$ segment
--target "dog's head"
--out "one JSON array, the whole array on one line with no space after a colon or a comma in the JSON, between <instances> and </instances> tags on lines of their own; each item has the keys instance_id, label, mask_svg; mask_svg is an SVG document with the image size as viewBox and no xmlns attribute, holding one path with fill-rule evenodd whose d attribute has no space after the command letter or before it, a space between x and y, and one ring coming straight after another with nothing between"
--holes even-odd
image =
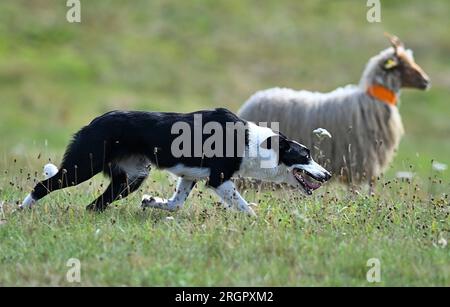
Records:
<instances>
[{"instance_id":1,"label":"dog's head","mask_svg":"<svg viewBox=\"0 0 450 307\"><path fill-rule=\"evenodd\" d=\"M277 151L278 161L278 168L282 174L282 178L281 181L290 185L298 188L305 192L306 194L311 195L313 191L321 187L321 184L327 181L331 178L331 174L325 169L313 160L311 156L310 151L307 147L287 138L282 133L268 138L261 144L261 148Z\"/></svg>"}]
</instances>

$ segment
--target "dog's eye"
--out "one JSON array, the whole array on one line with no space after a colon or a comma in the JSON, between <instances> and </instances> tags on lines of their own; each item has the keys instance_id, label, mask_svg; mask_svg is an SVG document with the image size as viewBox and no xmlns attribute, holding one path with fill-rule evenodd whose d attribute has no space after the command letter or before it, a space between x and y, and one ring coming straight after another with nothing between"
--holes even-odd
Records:
<instances>
[{"instance_id":1,"label":"dog's eye","mask_svg":"<svg viewBox=\"0 0 450 307\"><path fill-rule=\"evenodd\" d=\"M310 151L307 149L305 149L304 154L305 158L309 160L310 158Z\"/></svg>"}]
</instances>

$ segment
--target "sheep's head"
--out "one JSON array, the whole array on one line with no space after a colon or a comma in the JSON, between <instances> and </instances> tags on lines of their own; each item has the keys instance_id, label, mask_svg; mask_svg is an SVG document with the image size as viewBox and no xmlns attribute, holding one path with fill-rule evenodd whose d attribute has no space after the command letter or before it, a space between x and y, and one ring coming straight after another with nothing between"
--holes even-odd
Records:
<instances>
[{"instance_id":1,"label":"sheep's head","mask_svg":"<svg viewBox=\"0 0 450 307\"><path fill-rule=\"evenodd\" d=\"M389 89L394 92L398 92L402 88L414 88L424 90L428 89L430 86L430 79L420 66L415 63L412 51L408 49L405 49L404 45L397 37L386 34L389 37L392 47L383 51L378 55L373 57L369 62L363 74L360 84L363 87L367 89L372 86L376 85L380 85Z\"/></svg>"},{"instance_id":2,"label":"sheep's head","mask_svg":"<svg viewBox=\"0 0 450 307\"><path fill-rule=\"evenodd\" d=\"M402 88L414 88L424 90L428 89L430 86L430 79L421 67L414 62L413 52L409 49L405 49L404 44L400 41L398 37L386 34L392 45L394 51L389 54L380 62L381 68L383 70L388 74L397 77L400 82L399 86Z\"/></svg>"}]
</instances>

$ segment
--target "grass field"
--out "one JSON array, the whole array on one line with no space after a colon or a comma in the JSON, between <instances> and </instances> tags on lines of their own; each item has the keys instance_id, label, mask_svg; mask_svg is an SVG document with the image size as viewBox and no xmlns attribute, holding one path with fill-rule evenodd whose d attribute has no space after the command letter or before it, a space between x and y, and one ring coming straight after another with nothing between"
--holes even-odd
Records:
<instances>
[{"instance_id":1,"label":"grass field","mask_svg":"<svg viewBox=\"0 0 450 307\"><path fill-rule=\"evenodd\" d=\"M65 1L45 0L35 1L13 0L0 2L0 204L0 285L79 285L66 281L67 261L74 257L81 261L81 285L253 285L339 285L372 286L433 285L450 286L450 252L446 243L450 232L450 171L436 172L431 167L432 160L450 165L450 3L445 0L383 1L382 24L371 24L366 21L366 1L227 0L153 1L82 1L82 24L69 24L65 18ZM173 214L154 210L141 211L138 207L143 192L166 197L173 191L174 179L163 172L154 172L140 191L100 215L87 213L83 208L99 194L104 179L100 177L79 187L52 194L31 211L16 212L15 207L41 176L42 167L49 159L58 164L71 134L99 114L114 109L185 111L222 106L235 110L255 91L274 86L281 86L326 91L350 83L357 83L368 58L388 46L383 31L395 33L415 52L416 60L432 78L433 88L430 92L406 91L402 94L401 112L406 130L398 155L389 171L377 184L377 194L372 197L347 191L343 186L328 184L309 199L294 191L271 191L247 190L242 193L248 201L259 203L256 219L220 209L217 198L201 184L194 191L183 209ZM367 283L367 260L377 257L381 263L381 283ZM411 182L397 181L394 175L399 171L410 171L416 174Z\"/></svg>"}]
</instances>

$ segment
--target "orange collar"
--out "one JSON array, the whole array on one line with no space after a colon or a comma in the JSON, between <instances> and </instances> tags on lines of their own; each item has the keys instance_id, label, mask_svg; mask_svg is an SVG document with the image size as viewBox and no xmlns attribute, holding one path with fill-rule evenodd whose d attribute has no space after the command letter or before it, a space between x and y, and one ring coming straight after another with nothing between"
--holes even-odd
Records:
<instances>
[{"instance_id":1,"label":"orange collar","mask_svg":"<svg viewBox=\"0 0 450 307\"><path fill-rule=\"evenodd\" d=\"M392 106L396 106L397 102L397 97L396 93L387 88L383 86L374 84L368 87L367 92L370 96L387 104Z\"/></svg>"}]
</instances>

